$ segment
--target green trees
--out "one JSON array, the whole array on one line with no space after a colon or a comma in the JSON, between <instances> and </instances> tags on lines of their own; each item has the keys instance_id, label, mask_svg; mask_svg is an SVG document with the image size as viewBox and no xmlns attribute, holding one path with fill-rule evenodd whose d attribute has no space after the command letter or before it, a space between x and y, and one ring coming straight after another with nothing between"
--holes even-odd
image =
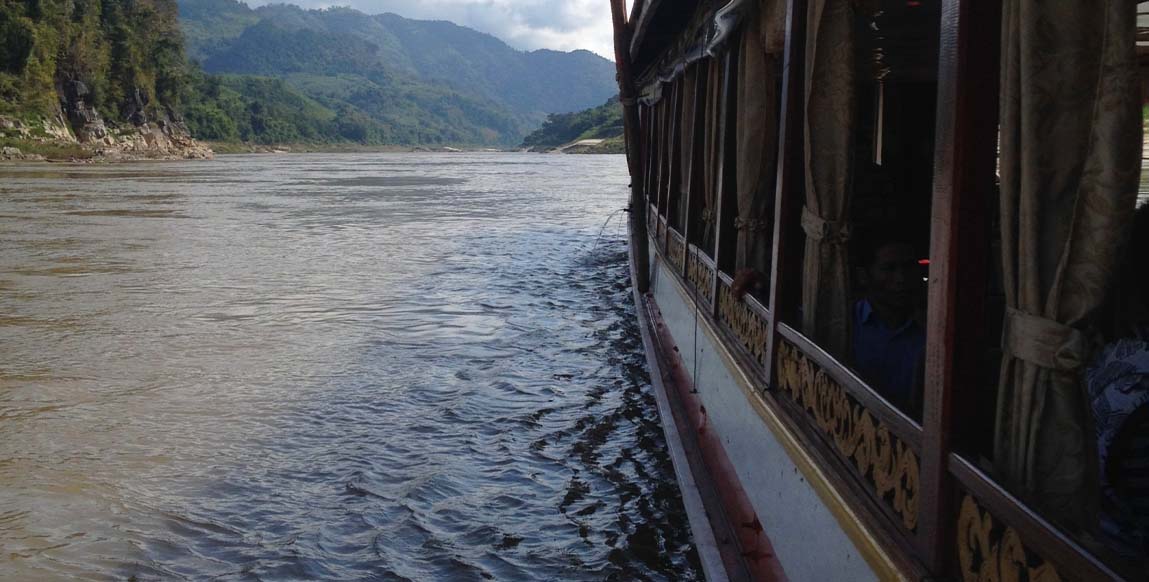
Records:
<instances>
[{"instance_id":1,"label":"green trees","mask_svg":"<svg viewBox=\"0 0 1149 582\"><path fill-rule=\"evenodd\" d=\"M522 147L557 147L581 139L608 138L617 137L623 135L622 109L616 95L600 106L573 113L549 115L541 127L524 138Z\"/></svg>"},{"instance_id":2,"label":"green trees","mask_svg":"<svg viewBox=\"0 0 1149 582\"><path fill-rule=\"evenodd\" d=\"M178 112L186 80L186 66L178 19L178 9L174 0L0 0L0 111L30 115L53 116L60 100L68 98L67 89L70 83L81 83L85 89L85 104L92 106L111 122L125 122L134 114L140 114L135 120L168 118ZM57 95L57 88L65 90L63 95Z\"/></svg>"}]
</instances>

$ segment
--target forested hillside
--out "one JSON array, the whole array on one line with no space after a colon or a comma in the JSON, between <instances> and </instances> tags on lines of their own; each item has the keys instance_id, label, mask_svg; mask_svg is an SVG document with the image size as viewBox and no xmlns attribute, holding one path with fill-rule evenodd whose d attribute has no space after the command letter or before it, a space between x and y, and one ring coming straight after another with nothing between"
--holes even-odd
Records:
<instances>
[{"instance_id":1,"label":"forested hillside","mask_svg":"<svg viewBox=\"0 0 1149 582\"><path fill-rule=\"evenodd\" d=\"M584 139L602 139L618 143L610 143L599 149L607 152L622 151L621 137L624 131L621 105L617 96L609 99L600 106L573 113L555 114L549 115L541 127L524 138L522 147L536 149L550 149Z\"/></svg>"},{"instance_id":2,"label":"forested hillside","mask_svg":"<svg viewBox=\"0 0 1149 582\"><path fill-rule=\"evenodd\" d=\"M490 101L536 124L547 114L577 111L597 104L616 91L613 63L588 51L561 52L544 50L526 52L515 50L497 38L450 22L410 20L393 14L368 15L345 7L311 11L283 3L252 9L234 0L179 0L190 55L201 62L206 71L277 76L300 72L356 74L372 79L381 71L391 76L453 89L469 97Z\"/></svg>"},{"instance_id":3,"label":"forested hillside","mask_svg":"<svg viewBox=\"0 0 1149 582\"><path fill-rule=\"evenodd\" d=\"M163 141L162 148L182 147L170 142L185 140L187 134L171 122L177 121L185 84L185 62L175 0L0 0L0 114L5 120L0 127L0 136L3 140L44 138L102 142L106 146L159 148L155 140Z\"/></svg>"},{"instance_id":4,"label":"forested hillside","mask_svg":"<svg viewBox=\"0 0 1149 582\"><path fill-rule=\"evenodd\" d=\"M210 141L261 144L358 144L514 146L549 113L572 111L597 103L614 91L613 65L590 52L517 51L491 36L446 22L414 21L389 14L370 16L348 9L306 10L284 4L253 9L234 0L179 0L131 0L0 0L0 146L49 141L88 144L90 150L113 148L130 153L159 148L166 155L197 147L187 134Z\"/></svg>"},{"instance_id":5,"label":"forested hillside","mask_svg":"<svg viewBox=\"0 0 1149 582\"><path fill-rule=\"evenodd\" d=\"M178 108L184 61L174 0L0 0L0 111L54 114L59 104L57 87L66 88L71 81L85 84L84 102L109 119L126 119L137 113L155 116L163 114L166 108Z\"/></svg>"}]
</instances>

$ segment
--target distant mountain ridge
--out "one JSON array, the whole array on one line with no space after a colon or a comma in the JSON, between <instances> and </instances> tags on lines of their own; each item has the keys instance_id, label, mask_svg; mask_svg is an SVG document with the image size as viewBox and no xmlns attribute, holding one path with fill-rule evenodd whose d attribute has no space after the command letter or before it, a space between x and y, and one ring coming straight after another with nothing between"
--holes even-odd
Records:
<instances>
[{"instance_id":1,"label":"distant mountain ridge","mask_svg":"<svg viewBox=\"0 0 1149 582\"><path fill-rule=\"evenodd\" d=\"M307 10L288 4L269 5L254 9L234 0L180 0L181 22L190 56L200 61L207 72L283 76L294 74L354 74L369 78L387 77L447 86L469 97L489 100L536 124L547 114L573 112L597 105L616 92L613 63L588 51L561 52L548 50L519 51L493 36L445 21L412 20L393 14L368 15L349 8Z\"/></svg>"}]
</instances>

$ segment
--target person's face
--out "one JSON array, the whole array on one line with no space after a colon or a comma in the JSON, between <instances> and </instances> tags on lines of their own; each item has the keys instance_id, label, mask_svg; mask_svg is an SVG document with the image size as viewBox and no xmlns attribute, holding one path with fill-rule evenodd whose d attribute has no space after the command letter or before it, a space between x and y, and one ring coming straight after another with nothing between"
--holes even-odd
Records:
<instances>
[{"instance_id":1,"label":"person's face","mask_svg":"<svg viewBox=\"0 0 1149 582\"><path fill-rule=\"evenodd\" d=\"M906 310L912 308L915 287L920 277L918 273L919 268L910 245L899 243L892 243L880 247L876 253L874 261L867 271L868 279L868 288L871 300L888 308Z\"/></svg>"}]
</instances>

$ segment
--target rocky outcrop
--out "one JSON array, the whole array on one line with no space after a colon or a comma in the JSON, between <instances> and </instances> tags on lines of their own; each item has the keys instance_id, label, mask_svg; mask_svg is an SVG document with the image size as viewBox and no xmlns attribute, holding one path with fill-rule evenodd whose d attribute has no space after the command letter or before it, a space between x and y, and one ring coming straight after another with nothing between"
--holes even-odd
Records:
<instances>
[{"instance_id":1,"label":"rocky outcrop","mask_svg":"<svg viewBox=\"0 0 1149 582\"><path fill-rule=\"evenodd\" d=\"M0 160L7 161L41 161L45 160L44 156L37 154L24 153L21 149L14 147L6 146L4 147L0 147Z\"/></svg>"},{"instance_id":2,"label":"rocky outcrop","mask_svg":"<svg viewBox=\"0 0 1149 582\"><path fill-rule=\"evenodd\" d=\"M210 149L192 138L186 126L181 121L172 121L168 115L161 119L150 120L146 113L147 102L141 91L137 90L124 111L125 122L118 124L108 124L91 104L90 90L82 81L67 81L60 89L60 109L54 118L23 119L0 116L0 137L28 144L24 149L34 150L39 146L77 146L89 157L96 160L114 161L140 159L209 159L214 155ZM0 152L0 160L29 160L43 157L10 147L12 151Z\"/></svg>"},{"instance_id":3,"label":"rocky outcrop","mask_svg":"<svg viewBox=\"0 0 1149 582\"><path fill-rule=\"evenodd\" d=\"M86 84L78 80L74 80L64 83L61 102L62 110L74 133L76 139L82 143L88 143L105 139L108 133L106 125L99 114L89 102L90 91Z\"/></svg>"}]
</instances>

